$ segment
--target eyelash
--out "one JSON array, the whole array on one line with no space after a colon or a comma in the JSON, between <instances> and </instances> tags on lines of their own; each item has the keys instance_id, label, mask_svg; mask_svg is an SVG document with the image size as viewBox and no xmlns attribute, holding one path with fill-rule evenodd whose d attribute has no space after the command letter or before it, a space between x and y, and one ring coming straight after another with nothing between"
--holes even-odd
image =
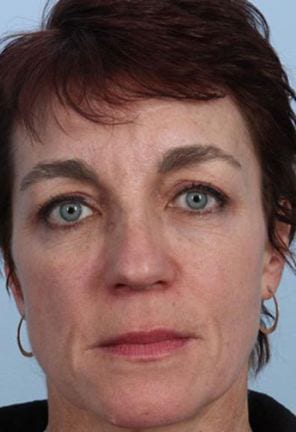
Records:
<instances>
[{"instance_id":1,"label":"eyelash","mask_svg":"<svg viewBox=\"0 0 296 432\"><path fill-rule=\"evenodd\" d=\"M49 200L45 205L43 204L38 207L37 214L37 220L44 223L51 228L55 225L62 229L70 229L83 222L83 220L71 223L61 224L53 224L49 222L49 218L52 211L60 205L72 202L76 202L93 210L85 198L75 194L61 194L63 195L56 196ZM219 211L228 204L229 199L225 194L216 188L209 184L191 182L190 184L184 187L176 193L172 201L174 202L183 195L187 193L194 192L201 193L213 197L217 201ZM196 210L188 208L180 210L195 215L204 215L214 212L211 210ZM171 205L170 207L175 207Z\"/></svg>"},{"instance_id":2,"label":"eyelash","mask_svg":"<svg viewBox=\"0 0 296 432\"><path fill-rule=\"evenodd\" d=\"M204 194L214 198L217 202L218 210L222 210L228 203L229 199L226 194L214 187L210 184L206 183L199 183L191 182L190 184L184 187L184 185L180 191L178 191L173 200L174 203L176 200L186 193L195 192ZM184 212L193 214L194 215L204 215L209 214L215 211L209 210L193 210L188 208L188 210L182 209Z\"/></svg>"},{"instance_id":3,"label":"eyelash","mask_svg":"<svg viewBox=\"0 0 296 432\"><path fill-rule=\"evenodd\" d=\"M83 220L71 223L65 224L53 224L49 222L49 218L52 211L60 205L66 204L67 202L72 203L78 203L89 208L89 209L93 210L93 207L89 205L89 204L85 198L79 195L73 194L63 194L54 197L48 201L45 205L43 204L38 207L37 214L37 220L42 222L46 224L50 228L57 225L60 229L67 229L74 228L78 223L82 223Z\"/></svg>"}]
</instances>

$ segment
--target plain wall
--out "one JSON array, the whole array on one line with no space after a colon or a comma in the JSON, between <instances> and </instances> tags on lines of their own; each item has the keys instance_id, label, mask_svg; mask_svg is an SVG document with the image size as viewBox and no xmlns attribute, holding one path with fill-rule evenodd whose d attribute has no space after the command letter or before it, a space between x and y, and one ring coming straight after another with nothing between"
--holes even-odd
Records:
<instances>
[{"instance_id":1,"label":"plain wall","mask_svg":"<svg viewBox=\"0 0 296 432\"><path fill-rule=\"evenodd\" d=\"M251 387L267 393L276 398L296 413L296 277L286 270L278 294L281 314L279 327L275 335L271 337L273 356L272 361L260 375L255 382L250 383ZM35 361L23 358L18 351L16 343L16 330L19 319L13 300L9 298L5 290L4 283L0 284L0 326L0 406L18 402L46 397L43 373ZM284 63L292 80L296 84L296 27L295 23L296 9L296 0L274 0L262 1L253 1L264 13L270 25L272 34L272 40ZM37 27L45 0L1 0L0 29L1 34L13 32Z\"/></svg>"}]
</instances>

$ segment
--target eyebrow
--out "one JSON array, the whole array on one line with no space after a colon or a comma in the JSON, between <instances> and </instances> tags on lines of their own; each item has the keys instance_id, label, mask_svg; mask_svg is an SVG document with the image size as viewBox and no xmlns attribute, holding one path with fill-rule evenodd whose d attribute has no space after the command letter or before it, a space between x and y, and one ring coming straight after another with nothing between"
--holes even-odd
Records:
<instances>
[{"instance_id":1,"label":"eyebrow","mask_svg":"<svg viewBox=\"0 0 296 432\"><path fill-rule=\"evenodd\" d=\"M199 164L207 161L214 160L222 160L228 163L235 168L242 168L242 167L238 160L231 155L220 148L213 145L190 145L192 146L179 147L169 150L165 153L163 158L159 166L159 173L165 174L169 172L174 171L193 165Z\"/></svg>"},{"instance_id":2,"label":"eyebrow","mask_svg":"<svg viewBox=\"0 0 296 432\"><path fill-rule=\"evenodd\" d=\"M98 187L100 182L94 171L83 161L78 159L69 159L71 160L54 161L46 163L39 163L22 179L20 189L21 191L25 191L28 187L35 183L39 182L45 179L53 179L58 177L65 178L69 178Z\"/></svg>"},{"instance_id":3,"label":"eyebrow","mask_svg":"<svg viewBox=\"0 0 296 432\"><path fill-rule=\"evenodd\" d=\"M84 161L77 159L71 159L67 160L47 162L38 164L22 179L20 189L22 192L32 185L43 180L52 179L59 177L64 178L70 178L96 187L100 187L100 181L96 174ZM165 154L159 166L159 171L162 175L182 168L208 161L217 159L224 160L236 168L241 168L241 165L234 157L218 147L211 145L191 145L193 146L179 147L168 150Z\"/></svg>"}]
</instances>

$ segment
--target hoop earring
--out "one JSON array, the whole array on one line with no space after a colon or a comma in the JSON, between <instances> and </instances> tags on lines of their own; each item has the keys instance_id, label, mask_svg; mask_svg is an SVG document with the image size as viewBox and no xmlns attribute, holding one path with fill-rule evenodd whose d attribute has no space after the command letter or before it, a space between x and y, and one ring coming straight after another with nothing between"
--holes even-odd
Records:
<instances>
[{"instance_id":1,"label":"hoop earring","mask_svg":"<svg viewBox=\"0 0 296 432\"><path fill-rule=\"evenodd\" d=\"M24 318L26 317L22 316L18 325L17 332L17 341L18 347L21 353L24 357L28 357L29 358L33 357L33 353L31 352L26 351L23 347L21 341L21 329L23 322L26 319Z\"/></svg>"},{"instance_id":2,"label":"hoop earring","mask_svg":"<svg viewBox=\"0 0 296 432\"><path fill-rule=\"evenodd\" d=\"M272 333L276 330L278 324L280 312L279 314L279 307L278 302L274 293L271 298L272 298L274 302L275 308L275 315L274 322L272 326L268 328L262 325L260 325L259 329L261 330L259 331L266 335L268 335ZM271 290L268 291L271 292Z\"/></svg>"}]
</instances>

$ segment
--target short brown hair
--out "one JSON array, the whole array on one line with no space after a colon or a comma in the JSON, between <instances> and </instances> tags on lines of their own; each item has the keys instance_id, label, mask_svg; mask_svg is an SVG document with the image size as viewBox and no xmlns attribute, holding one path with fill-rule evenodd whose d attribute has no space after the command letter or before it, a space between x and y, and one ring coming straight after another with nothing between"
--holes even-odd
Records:
<instances>
[{"instance_id":1,"label":"short brown hair","mask_svg":"<svg viewBox=\"0 0 296 432\"><path fill-rule=\"evenodd\" d=\"M49 12L40 30L10 38L0 56L0 180L1 184L0 203L0 243L5 259L13 272L13 260L10 253L12 222L11 193L14 179L11 135L16 122L22 122L30 133L36 134L36 125L40 118L38 111L49 104L51 97L57 97L61 103L72 108L81 115L93 121L105 123L116 122L105 106L117 107L142 98L168 98L184 100L209 100L231 94L236 100L253 136L254 147L262 169L262 197L270 243L293 268L295 263L292 253L278 238L275 227L278 220L291 226L290 242L294 238L296 223L296 181L294 167L296 149L295 116L291 108L291 100L295 100L295 95L289 84L287 76L269 41L269 28L262 14L247 0L61 0ZM257 344L252 356L253 367L257 372L269 359L270 354L267 336L259 331ZM262 305L262 320L271 316Z\"/></svg>"}]
</instances>

